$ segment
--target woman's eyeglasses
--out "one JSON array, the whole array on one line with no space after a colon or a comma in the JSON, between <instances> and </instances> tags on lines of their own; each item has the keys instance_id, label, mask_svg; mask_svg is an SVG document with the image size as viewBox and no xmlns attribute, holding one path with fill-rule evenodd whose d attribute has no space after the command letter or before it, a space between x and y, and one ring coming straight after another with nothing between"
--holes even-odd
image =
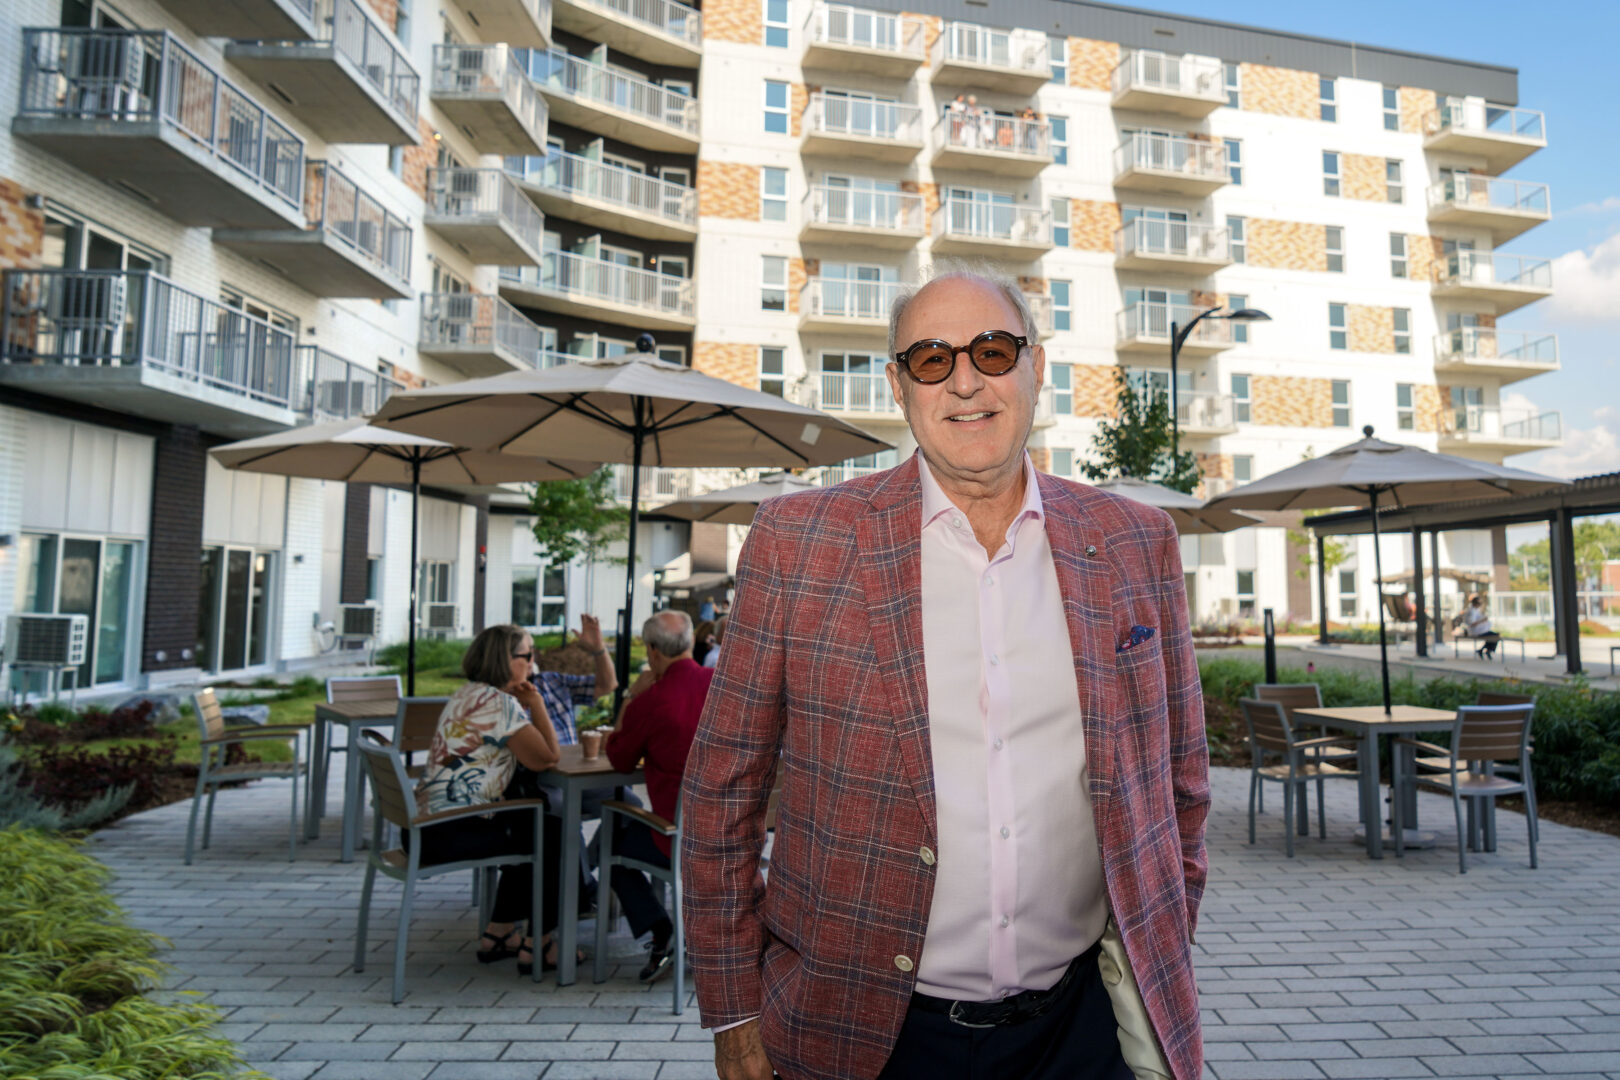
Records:
<instances>
[{"instance_id":1,"label":"woman's eyeglasses","mask_svg":"<svg viewBox=\"0 0 1620 1080\"><path fill-rule=\"evenodd\" d=\"M526 652L518 653L513 654L512 659L519 659L532 662L535 653L531 650Z\"/></svg>"},{"instance_id":2,"label":"woman's eyeglasses","mask_svg":"<svg viewBox=\"0 0 1620 1080\"><path fill-rule=\"evenodd\" d=\"M895 359L916 382L932 385L946 380L953 372L958 354L965 352L976 369L986 376L1001 376L1015 368L1022 350L1030 343L1026 337L999 330L981 332L965 346L956 346L940 339L921 339L896 355Z\"/></svg>"}]
</instances>

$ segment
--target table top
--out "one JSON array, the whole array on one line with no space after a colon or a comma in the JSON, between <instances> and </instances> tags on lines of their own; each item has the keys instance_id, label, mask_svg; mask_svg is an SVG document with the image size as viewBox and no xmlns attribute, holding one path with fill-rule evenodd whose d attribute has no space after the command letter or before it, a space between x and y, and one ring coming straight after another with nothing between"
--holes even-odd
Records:
<instances>
[{"instance_id":1,"label":"table top","mask_svg":"<svg viewBox=\"0 0 1620 1080\"><path fill-rule=\"evenodd\" d=\"M1327 708L1299 708L1294 710L1294 716L1336 722L1368 728L1418 727L1425 729L1448 727L1455 721L1456 712L1419 706L1395 705L1387 715L1381 706L1366 706Z\"/></svg>"},{"instance_id":2,"label":"table top","mask_svg":"<svg viewBox=\"0 0 1620 1080\"><path fill-rule=\"evenodd\" d=\"M393 719L398 713L399 703L397 698L378 698L331 702L320 702L315 705L316 716L343 721Z\"/></svg>"},{"instance_id":3,"label":"table top","mask_svg":"<svg viewBox=\"0 0 1620 1080\"><path fill-rule=\"evenodd\" d=\"M622 775L615 770L604 751L596 759L588 761L583 758L583 748L578 745L562 745L560 749L560 760L556 765L542 772L542 777L553 775L561 778L586 777L623 776L633 778L630 782L639 783L642 777L640 770Z\"/></svg>"}]
</instances>

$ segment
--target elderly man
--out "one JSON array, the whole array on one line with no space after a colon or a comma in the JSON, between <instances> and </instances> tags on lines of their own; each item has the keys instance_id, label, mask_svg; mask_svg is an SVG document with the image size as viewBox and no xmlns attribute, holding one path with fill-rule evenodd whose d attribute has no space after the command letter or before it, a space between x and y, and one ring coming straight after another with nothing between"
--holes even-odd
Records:
<instances>
[{"instance_id":1,"label":"elderly man","mask_svg":"<svg viewBox=\"0 0 1620 1080\"><path fill-rule=\"evenodd\" d=\"M1017 286L975 275L951 273L897 299L891 315L889 381L920 450L899 468L763 504L741 555L736 605L711 696L687 766L683 850L687 934L703 1024L715 1030L716 1068L723 1080L838 1078L1126 1078L1115 1012L1135 1054L1179 1080L1199 1077L1202 1051L1190 942L1206 876L1207 750L1175 528L1164 512L1034 471L1025 449L1046 359ZM1113 1010L1097 957L1106 932L1134 969L1140 997ZM782 790L767 884L759 876L767 802L774 783Z\"/></svg>"}]
</instances>

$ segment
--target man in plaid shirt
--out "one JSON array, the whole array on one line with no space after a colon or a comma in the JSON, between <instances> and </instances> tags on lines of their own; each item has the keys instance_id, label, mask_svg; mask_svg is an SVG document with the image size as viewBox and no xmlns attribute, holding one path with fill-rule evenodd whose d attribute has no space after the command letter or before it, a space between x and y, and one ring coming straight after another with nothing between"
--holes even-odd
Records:
<instances>
[{"instance_id":1,"label":"man in plaid shirt","mask_svg":"<svg viewBox=\"0 0 1620 1080\"><path fill-rule=\"evenodd\" d=\"M537 688L561 745L575 745L579 742L575 719L575 707L593 705L598 697L613 693L617 686L616 673L602 637L599 619L584 613L574 643L594 657L595 673L587 675L537 670L530 679Z\"/></svg>"}]
</instances>

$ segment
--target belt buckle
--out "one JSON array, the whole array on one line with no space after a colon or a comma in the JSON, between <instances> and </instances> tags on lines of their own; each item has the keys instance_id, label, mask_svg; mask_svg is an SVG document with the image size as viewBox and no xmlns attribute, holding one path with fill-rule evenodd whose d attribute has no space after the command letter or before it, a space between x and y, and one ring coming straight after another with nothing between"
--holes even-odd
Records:
<instances>
[{"instance_id":1,"label":"belt buckle","mask_svg":"<svg viewBox=\"0 0 1620 1080\"><path fill-rule=\"evenodd\" d=\"M958 1011L963 1003L959 1001L953 1001L947 1016L951 1022L964 1027L976 1029L987 1029L999 1026L994 1023L974 1023L966 1021L959 1016Z\"/></svg>"}]
</instances>

